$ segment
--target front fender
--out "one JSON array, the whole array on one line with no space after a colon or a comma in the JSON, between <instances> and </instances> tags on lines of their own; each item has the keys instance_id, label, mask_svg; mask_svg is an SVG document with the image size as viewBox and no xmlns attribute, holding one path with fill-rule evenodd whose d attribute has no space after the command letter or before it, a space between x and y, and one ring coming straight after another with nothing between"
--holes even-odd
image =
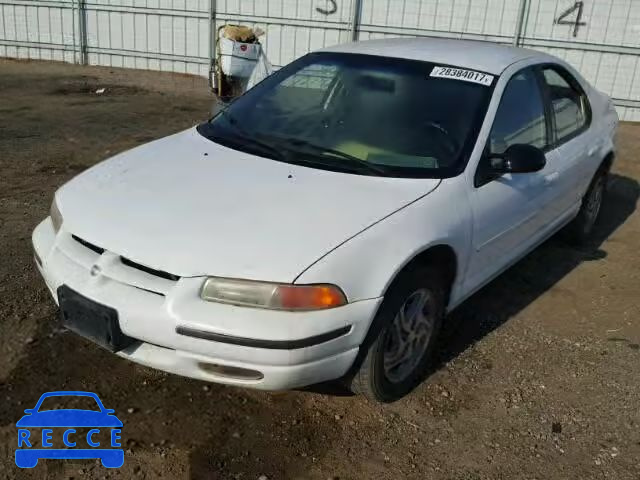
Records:
<instances>
[{"instance_id":1,"label":"front fender","mask_svg":"<svg viewBox=\"0 0 640 480\"><path fill-rule=\"evenodd\" d=\"M472 225L463 176L443 180L434 191L369 228L335 249L302 272L294 282L300 284L332 282L342 288L350 302L382 296L400 271L415 257L430 247L438 245L448 245L455 251L458 263L458 272L465 272L470 242ZM452 301L456 294L462 275L458 274L452 290Z\"/></svg>"}]
</instances>

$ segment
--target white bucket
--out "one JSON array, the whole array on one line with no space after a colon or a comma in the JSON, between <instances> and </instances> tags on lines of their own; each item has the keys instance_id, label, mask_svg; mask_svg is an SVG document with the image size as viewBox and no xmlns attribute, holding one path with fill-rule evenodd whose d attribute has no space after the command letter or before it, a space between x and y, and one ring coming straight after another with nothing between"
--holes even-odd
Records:
<instances>
[{"instance_id":1,"label":"white bucket","mask_svg":"<svg viewBox=\"0 0 640 480\"><path fill-rule=\"evenodd\" d=\"M247 77L251 76L261 52L261 45L258 43L249 43L237 42L224 37L219 37L219 43L221 58L220 60L222 71L225 75L239 77Z\"/></svg>"}]
</instances>

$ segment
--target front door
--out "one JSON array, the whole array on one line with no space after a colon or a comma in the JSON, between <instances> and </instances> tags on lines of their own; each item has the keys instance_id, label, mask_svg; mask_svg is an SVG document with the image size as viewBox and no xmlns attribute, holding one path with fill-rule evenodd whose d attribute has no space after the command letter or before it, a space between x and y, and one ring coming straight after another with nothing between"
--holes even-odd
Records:
<instances>
[{"instance_id":1,"label":"front door","mask_svg":"<svg viewBox=\"0 0 640 480\"><path fill-rule=\"evenodd\" d=\"M557 180L557 152L548 150L549 128L538 76L534 68L530 67L522 70L512 76L504 90L485 149L485 153L477 168L471 200L473 215L473 249L466 277L468 291L476 289L502 270L534 244L541 225L552 220L551 201L554 184ZM502 154L509 146L515 144L529 144L547 151L545 168L539 172L497 175L490 172L490 154Z\"/></svg>"}]
</instances>

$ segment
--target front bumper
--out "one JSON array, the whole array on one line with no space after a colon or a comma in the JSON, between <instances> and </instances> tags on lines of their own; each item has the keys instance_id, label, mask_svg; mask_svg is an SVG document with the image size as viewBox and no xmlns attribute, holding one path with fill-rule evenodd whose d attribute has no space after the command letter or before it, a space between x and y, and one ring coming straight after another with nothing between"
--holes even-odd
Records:
<instances>
[{"instance_id":1,"label":"front bumper","mask_svg":"<svg viewBox=\"0 0 640 480\"><path fill-rule=\"evenodd\" d=\"M63 229L56 236L48 217L35 228L33 238L37 266L57 303L56 289L64 284L88 298L117 309L121 331L139 341L117 354L132 361L169 372L203 380L270 390L290 389L337 378L345 374L352 364L382 298L359 301L334 309L312 312L285 312L242 307L207 302L200 299L199 292L203 281L202 277L180 278L176 282L127 267L118 255L107 251L100 253L86 248ZM260 373L254 377L232 374L236 368ZM215 366L232 367L223 371Z\"/></svg>"}]
</instances>

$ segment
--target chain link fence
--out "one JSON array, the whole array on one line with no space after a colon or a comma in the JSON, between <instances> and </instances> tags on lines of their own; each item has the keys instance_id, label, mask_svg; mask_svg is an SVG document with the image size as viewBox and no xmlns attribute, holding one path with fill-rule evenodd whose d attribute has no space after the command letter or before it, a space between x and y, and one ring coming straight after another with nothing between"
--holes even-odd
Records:
<instances>
[{"instance_id":1,"label":"chain link fence","mask_svg":"<svg viewBox=\"0 0 640 480\"><path fill-rule=\"evenodd\" d=\"M0 0L0 57L56 60L75 63L179 72L207 76L211 72L217 28L227 22L261 27L267 34L261 39L266 52L274 66L281 66L312 50L352 40L404 36L450 37L511 44L541 50L563 58L574 65L596 86L613 97L623 120L640 121L640 0L257 0Z\"/></svg>"}]
</instances>

